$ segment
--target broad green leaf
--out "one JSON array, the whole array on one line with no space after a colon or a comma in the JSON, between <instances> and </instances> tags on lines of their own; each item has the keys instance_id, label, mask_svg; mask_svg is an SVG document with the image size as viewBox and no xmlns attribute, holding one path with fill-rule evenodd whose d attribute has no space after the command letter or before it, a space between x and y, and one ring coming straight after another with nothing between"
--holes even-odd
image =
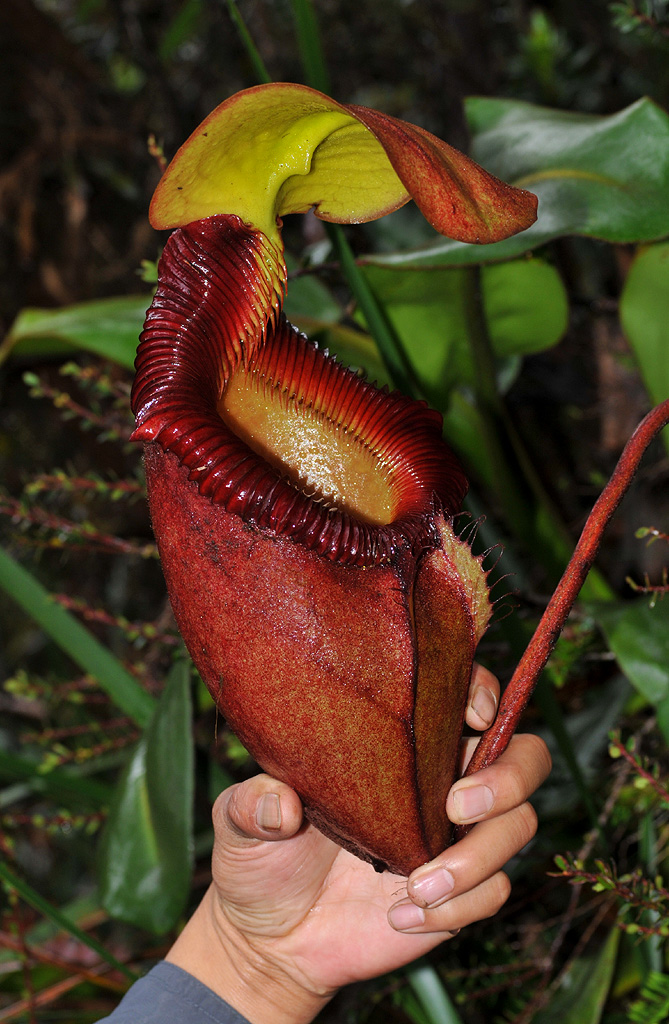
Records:
<instances>
[{"instance_id":1,"label":"broad green leaf","mask_svg":"<svg viewBox=\"0 0 669 1024\"><path fill-rule=\"evenodd\" d=\"M602 758L608 746L610 732L618 722L631 693L629 684L622 674L618 674L609 683L589 693L587 706L582 711L574 712L565 717L564 724L581 773L591 786L601 768ZM575 783L574 774L557 742L553 729L536 729L547 742L553 761L553 769L549 778L533 797L533 803L541 817L565 819L565 814L572 813L578 805L581 795Z\"/></svg>"},{"instance_id":2,"label":"broad green leaf","mask_svg":"<svg viewBox=\"0 0 669 1024\"><path fill-rule=\"evenodd\" d=\"M286 296L283 309L288 319L294 323L302 316L312 317L325 322L334 323L342 317L342 310L327 287L315 276L311 274L302 275L292 278L291 274L295 268L295 261L286 259L289 277Z\"/></svg>"},{"instance_id":3,"label":"broad green leaf","mask_svg":"<svg viewBox=\"0 0 669 1024\"><path fill-rule=\"evenodd\" d=\"M614 972L621 932L617 929L613 929L599 951L594 955L579 957L573 961L561 979L561 983L550 1003L542 1009L540 1014L541 1024L599 1024L609 994Z\"/></svg>"},{"instance_id":4,"label":"broad green leaf","mask_svg":"<svg viewBox=\"0 0 669 1024\"><path fill-rule=\"evenodd\" d=\"M408 395L416 397L416 382L414 372L401 339L386 310L373 291L365 274L357 264L352 251L341 228L337 225L328 225L327 229L334 251L340 262L341 268L358 306L359 312L367 326L382 359L393 386Z\"/></svg>"},{"instance_id":5,"label":"broad green leaf","mask_svg":"<svg viewBox=\"0 0 669 1024\"><path fill-rule=\"evenodd\" d=\"M21 356L59 354L77 349L87 351L115 362L129 369L133 368L139 334L151 299L150 294L97 300L51 310L27 308L18 315L0 349L0 358L11 353Z\"/></svg>"},{"instance_id":6,"label":"broad green leaf","mask_svg":"<svg viewBox=\"0 0 669 1024\"><path fill-rule=\"evenodd\" d=\"M659 704L669 697L669 602L660 601L652 608L647 599L640 599L630 603L611 605L592 605L589 610L604 632L609 646L632 685L652 704Z\"/></svg>"},{"instance_id":7,"label":"broad green leaf","mask_svg":"<svg viewBox=\"0 0 669 1024\"><path fill-rule=\"evenodd\" d=\"M643 249L635 259L628 275L620 300L620 317L623 329L637 359L645 385L655 405L669 397L669 243L663 243ZM665 430L662 437L669 448L669 431Z\"/></svg>"},{"instance_id":8,"label":"broad green leaf","mask_svg":"<svg viewBox=\"0 0 669 1024\"><path fill-rule=\"evenodd\" d=\"M461 265L503 260L531 250L561 236L580 235L618 243L653 241L669 235L669 115L649 99L642 99L615 114L602 116L561 111L512 100L473 97L466 100L466 114L473 140L472 157L504 180L536 193L540 202L537 221L521 234L497 243L478 246L439 239L421 250L374 258L375 263L410 266Z\"/></svg>"},{"instance_id":9,"label":"broad green leaf","mask_svg":"<svg viewBox=\"0 0 669 1024\"><path fill-rule=\"evenodd\" d=\"M147 724L156 702L125 669L106 647L97 640L90 631L65 609L54 601L49 593L32 574L17 562L6 552L0 549L0 587L36 621L48 636L86 672L95 677L98 683L109 695L116 705L141 726Z\"/></svg>"},{"instance_id":10,"label":"broad green leaf","mask_svg":"<svg viewBox=\"0 0 669 1024\"><path fill-rule=\"evenodd\" d=\"M174 926L186 903L191 877L194 778L189 675L189 662L179 659L171 670L157 708L119 782L101 844L100 883L102 904L111 915L159 934Z\"/></svg>"},{"instance_id":11,"label":"broad green leaf","mask_svg":"<svg viewBox=\"0 0 669 1024\"><path fill-rule=\"evenodd\" d=\"M429 396L443 395L455 385L474 386L476 375L472 352L469 342L466 277L471 272L465 268L442 268L419 270L405 270L366 266L365 273L373 290L400 337L424 392ZM568 302L561 278L554 268L544 261L535 258L519 260L483 268L482 277L483 301L493 350L500 359L541 351L557 343L567 327Z\"/></svg>"},{"instance_id":12,"label":"broad green leaf","mask_svg":"<svg viewBox=\"0 0 669 1024\"><path fill-rule=\"evenodd\" d=\"M474 404L456 387L449 396L449 407L444 416L444 436L461 458L469 473L475 475L479 482L489 489L493 487L494 469L490 455L482 441L485 434L485 426L481 414Z\"/></svg>"}]
</instances>

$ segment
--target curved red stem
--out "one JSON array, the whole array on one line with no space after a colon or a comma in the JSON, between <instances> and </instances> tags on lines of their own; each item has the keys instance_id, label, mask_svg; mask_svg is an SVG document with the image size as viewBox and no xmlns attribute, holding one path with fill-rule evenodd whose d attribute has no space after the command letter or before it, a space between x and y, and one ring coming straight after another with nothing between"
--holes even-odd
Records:
<instances>
[{"instance_id":1,"label":"curved red stem","mask_svg":"<svg viewBox=\"0 0 669 1024\"><path fill-rule=\"evenodd\" d=\"M574 552L518 665L503 695L495 722L483 736L465 772L467 776L493 763L506 748L528 703L536 683L563 628L571 609L594 562L605 528L627 490L648 446L661 429L669 423L669 399L654 408L642 421L626 445L611 478L591 511ZM455 837L460 838L468 829L462 826Z\"/></svg>"}]
</instances>

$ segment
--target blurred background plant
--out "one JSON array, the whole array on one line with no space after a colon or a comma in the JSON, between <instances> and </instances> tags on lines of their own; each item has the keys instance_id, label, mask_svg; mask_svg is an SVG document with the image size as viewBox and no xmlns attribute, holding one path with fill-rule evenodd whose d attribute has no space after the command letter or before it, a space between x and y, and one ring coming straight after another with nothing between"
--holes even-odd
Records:
<instances>
[{"instance_id":1,"label":"blurred background plant","mask_svg":"<svg viewBox=\"0 0 669 1024\"><path fill-rule=\"evenodd\" d=\"M669 10L666 2L531 5L515 0L315 0L162 0L4 0L0 13L0 140L1 368L0 733L0 1021L95 1021L115 1005L131 978L159 958L207 883L211 801L223 786L252 774L255 766L221 721L179 646L145 509L140 453L130 446L128 398L134 351L162 243L145 218L161 164L218 101L264 78L308 82L344 101L367 104L423 125L472 153L490 169L540 195L541 219L525 236L479 250L434 238L411 208L346 233L305 216L287 224L290 319L375 379L396 380L445 412L446 434L468 466L480 548L503 542L498 592L515 591L482 644L479 657L505 680L544 606L579 530L628 436L651 404L669 396L669 206ZM417 1024L663 1022L669 1015L667 940L669 805L669 605L666 601L668 443L664 431L609 530L597 566L547 668L524 726L544 733L555 755L555 772L535 800L541 823L539 837L509 869L515 884L510 903L496 919L471 928L416 967L343 992L322 1014L322 1021L411 1021Z\"/></svg>"}]
</instances>

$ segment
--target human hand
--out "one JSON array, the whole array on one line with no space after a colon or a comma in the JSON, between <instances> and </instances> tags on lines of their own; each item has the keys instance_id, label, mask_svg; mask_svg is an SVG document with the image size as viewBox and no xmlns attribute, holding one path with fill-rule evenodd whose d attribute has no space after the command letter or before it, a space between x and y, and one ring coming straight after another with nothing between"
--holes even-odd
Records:
<instances>
[{"instance_id":1,"label":"human hand","mask_svg":"<svg viewBox=\"0 0 669 1024\"><path fill-rule=\"evenodd\" d=\"M501 869L536 833L536 817L526 798L546 779L551 763L545 744L533 735L518 735L495 764L451 787L446 812L453 823L479 822L464 839L412 873L408 880L387 872L381 874L303 822L301 801L291 788L263 774L221 793L212 811L216 835L212 864L213 884L167 957L213 989L255 1024L301 1024L311 1020L340 986L387 972L416 959L466 925L497 913L509 895L510 883ZM474 666L466 721L476 729L491 725L498 699L498 682L486 669ZM463 742L463 764L468 761L477 740Z\"/></svg>"}]
</instances>

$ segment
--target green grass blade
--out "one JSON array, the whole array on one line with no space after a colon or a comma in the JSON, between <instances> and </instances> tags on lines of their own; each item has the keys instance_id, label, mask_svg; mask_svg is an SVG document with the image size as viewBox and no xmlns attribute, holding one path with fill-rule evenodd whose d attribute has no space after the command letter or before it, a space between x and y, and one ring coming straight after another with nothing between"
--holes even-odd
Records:
<instances>
[{"instance_id":1,"label":"green grass blade","mask_svg":"<svg viewBox=\"0 0 669 1024\"><path fill-rule=\"evenodd\" d=\"M121 963L99 942L92 936L83 931L79 927L20 878L5 864L0 862L0 878L26 902L55 925L61 930L68 933L99 955L103 960L130 980L135 981L139 976Z\"/></svg>"},{"instance_id":2,"label":"green grass blade","mask_svg":"<svg viewBox=\"0 0 669 1024\"><path fill-rule=\"evenodd\" d=\"M119 708L139 725L143 727L147 724L155 707L155 701L123 667L117 659L81 624L68 612L54 601L49 593L32 575L6 552L0 549L0 587L30 615L53 640L87 673L91 674Z\"/></svg>"},{"instance_id":3,"label":"green grass blade","mask_svg":"<svg viewBox=\"0 0 669 1024\"><path fill-rule=\"evenodd\" d=\"M423 964L419 965L408 970L407 975L408 980L431 1024L462 1024L462 1019L458 1013L436 971L433 967Z\"/></svg>"},{"instance_id":4,"label":"green grass blade","mask_svg":"<svg viewBox=\"0 0 669 1024\"><path fill-rule=\"evenodd\" d=\"M260 83L269 83L273 80L245 24L237 6L236 0L226 0L228 11L253 68L254 74Z\"/></svg>"},{"instance_id":5,"label":"green grass blade","mask_svg":"<svg viewBox=\"0 0 669 1024\"><path fill-rule=\"evenodd\" d=\"M331 91L330 80L321 43L319 28L312 0L290 0L296 28L298 46L306 81L308 85L329 95Z\"/></svg>"}]
</instances>

